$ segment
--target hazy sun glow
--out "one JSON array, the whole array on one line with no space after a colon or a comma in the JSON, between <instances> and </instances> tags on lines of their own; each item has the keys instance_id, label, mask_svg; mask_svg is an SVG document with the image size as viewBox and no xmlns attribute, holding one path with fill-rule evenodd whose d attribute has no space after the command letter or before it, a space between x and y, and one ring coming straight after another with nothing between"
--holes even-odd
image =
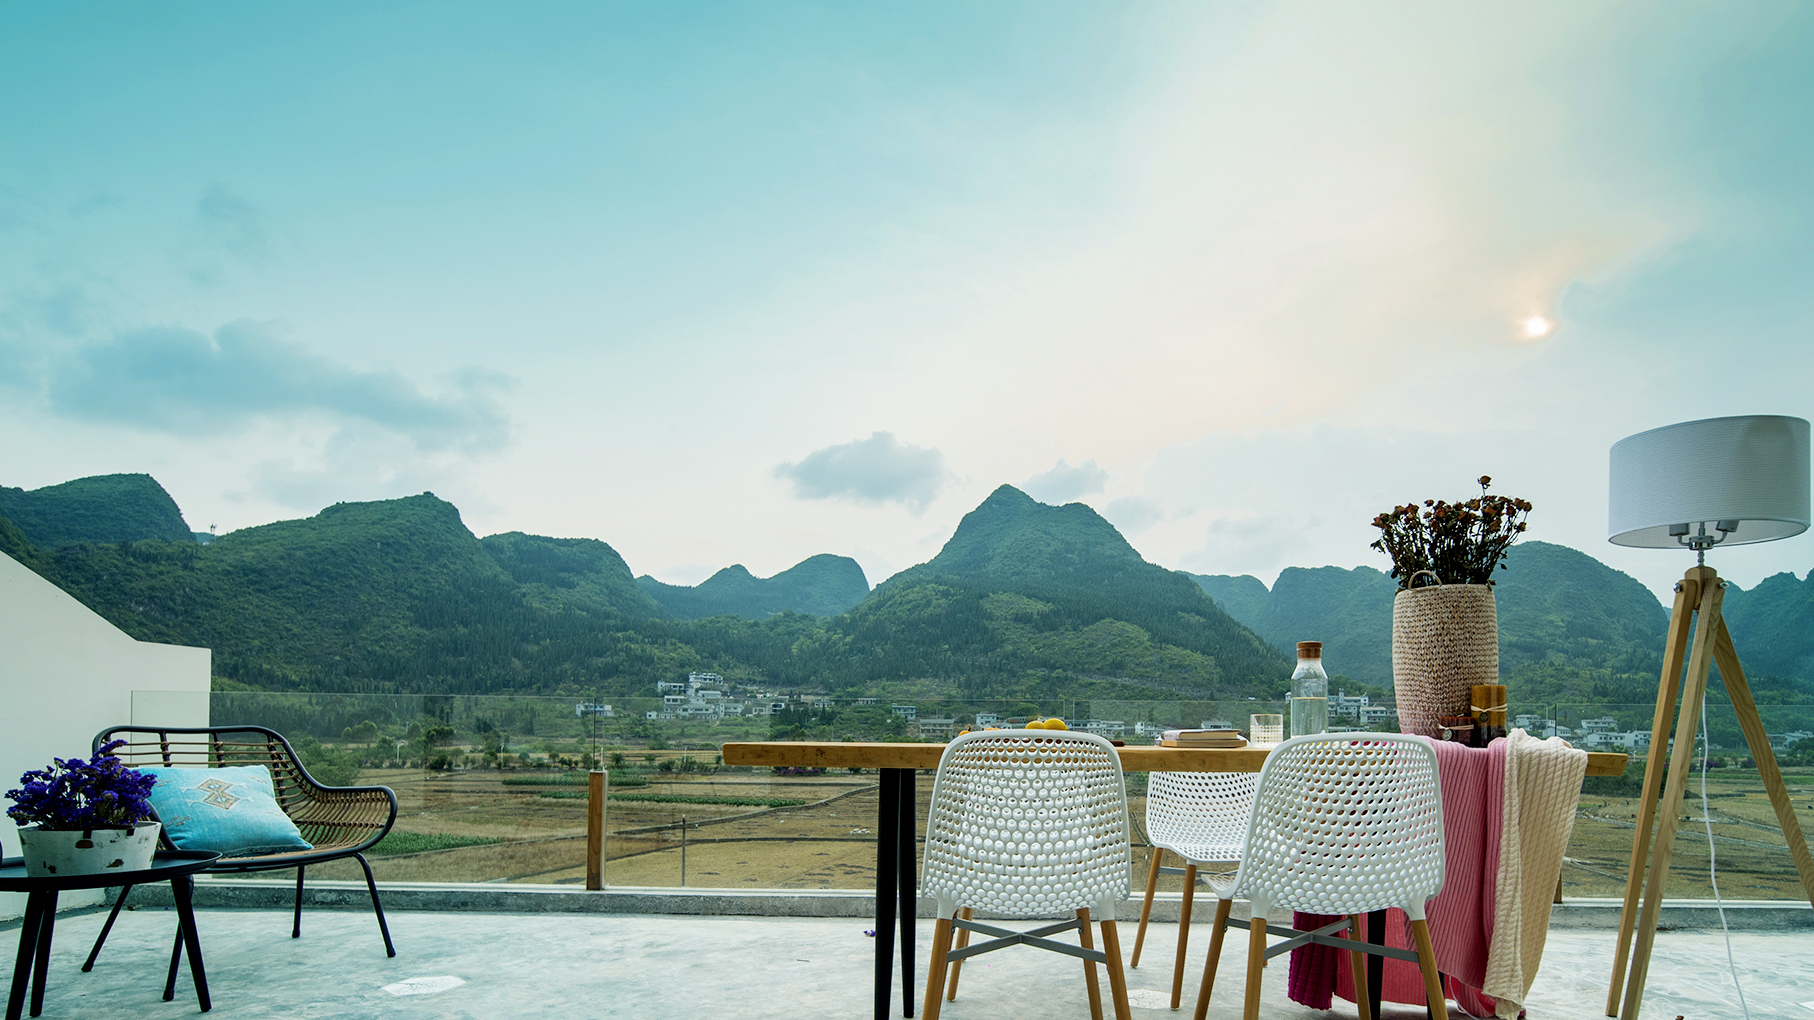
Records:
<instances>
[{"instance_id":1,"label":"hazy sun glow","mask_svg":"<svg viewBox=\"0 0 1814 1020\"><path fill-rule=\"evenodd\" d=\"M1544 316L1531 316L1522 323L1526 339L1537 339L1548 335L1554 328L1554 324Z\"/></svg>"}]
</instances>

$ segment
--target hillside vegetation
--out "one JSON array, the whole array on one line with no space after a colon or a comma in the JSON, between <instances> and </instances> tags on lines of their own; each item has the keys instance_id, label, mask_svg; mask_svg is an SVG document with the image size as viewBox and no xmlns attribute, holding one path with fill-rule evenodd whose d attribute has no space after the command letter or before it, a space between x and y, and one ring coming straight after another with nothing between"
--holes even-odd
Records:
<instances>
[{"instance_id":1,"label":"hillside vegetation","mask_svg":"<svg viewBox=\"0 0 1814 1020\"><path fill-rule=\"evenodd\" d=\"M1528 542L1513 547L1495 586L1502 677L1526 701L1649 704L1655 699L1669 610L1638 581L1575 549L1550 543ZM1391 619L1395 582L1373 567L1285 569L1270 590L1253 576L1193 575L1193 579L1235 617L1282 651L1298 640L1322 640L1328 670L1389 691L1391 684ZM1780 573L1748 592L1728 586L1724 612L1760 702L1814 700L1814 583Z\"/></svg>"},{"instance_id":2,"label":"hillside vegetation","mask_svg":"<svg viewBox=\"0 0 1814 1020\"><path fill-rule=\"evenodd\" d=\"M1100 691L1126 697L1146 691L1212 696L1255 692L1285 669L1285 659L1220 611L1187 579L1141 560L1112 527L1084 506L1048 507L1006 487L967 517L941 555L841 614L825 618L785 609L755 620L726 615L680 620L649 596L614 550L603 542L508 533L479 539L465 527L456 508L430 494L380 502L336 504L311 517L232 532L209 544L148 540L38 548L10 524L0 531L5 549L137 638L212 647L217 675L259 689L415 693L547 692L564 689L647 695L655 680L704 669L750 683L838 692L894 690L996 697ZM787 573L794 592L823 593L851 580L841 557L818 557Z\"/></svg>"},{"instance_id":3,"label":"hillside vegetation","mask_svg":"<svg viewBox=\"0 0 1814 1020\"><path fill-rule=\"evenodd\" d=\"M1051 507L1003 485L966 516L937 556L869 590L855 561L823 554L764 580L734 566L689 589L637 576L605 541L508 533L477 538L452 505L431 495L330 506L312 517L231 532L204 546L189 539L172 502L175 539L83 540L48 546L0 515L0 550L42 574L136 638L213 648L217 675L256 689L428 694L590 691L616 696L649 695L654 682L701 670L772 688L903 697L1130 699L1276 697L1285 685L1296 640L1322 640L1329 669L1359 690L1390 691L1392 581L1375 568L1289 568L1270 589L1252 576L1185 575L1146 562L1108 522L1082 503ZM1668 611L1640 583L1573 548L1531 541L1515 547L1497 585L1502 674L1521 702L1647 703L1653 700ZM1814 701L1814 581L1782 573L1749 590L1727 589L1727 616L1761 702ZM54 534L78 534L74 523L102 518L82 501L136 492L145 507L169 496L147 476L122 475L52 487L71 516L52 520Z\"/></svg>"},{"instance_id":4,"label":"hillside vegetation","mask_svg":"<svg viewBox=\"0 0 1814 1020\"><path fill-rule=\"evenodd\" d=\"M163 487L147 474L117 474L82 478L33 490L0 486L0 514L9 519L32 543L47 550L78 542L128 542L151 539L179 542L193 541L193 536L177 505Z\"/></svg>"}]
</instances>

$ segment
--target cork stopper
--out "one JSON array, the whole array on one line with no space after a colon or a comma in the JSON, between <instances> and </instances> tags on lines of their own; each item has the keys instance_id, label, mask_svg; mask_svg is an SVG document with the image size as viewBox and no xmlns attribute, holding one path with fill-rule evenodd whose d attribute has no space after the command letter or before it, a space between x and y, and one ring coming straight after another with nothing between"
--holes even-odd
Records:
<instances>
[{"instance_id":1,"label":"cork stopper","mask_svg":"<svg viewBox=\"0 0 1814 1020\"><path fill-rule=\"evenodd\" d=\"M1297 654L1300 659L1321 659L1322 641L1299 641L1297 645Z\"/></svg>"}]
</instances>

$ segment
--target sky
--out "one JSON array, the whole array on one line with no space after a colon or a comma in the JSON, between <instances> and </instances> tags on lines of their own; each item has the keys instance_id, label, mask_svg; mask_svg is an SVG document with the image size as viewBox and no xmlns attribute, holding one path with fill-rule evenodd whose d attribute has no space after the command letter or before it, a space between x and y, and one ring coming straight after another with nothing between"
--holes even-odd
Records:
<instances>
[{"instance_id":1,"label":"sky","mask_svg":"<svg viewBox=\"0 0 1814 1020\"><path fill-rule=\"evenodd\" d=\"M1088 502L1153 563L1272 580L1285 566L1386 566L1369 521L1398 502L1471 496L1477 476L1534 504L1529 537L1578 547L1666 594L1690 555L1606 544L1607 449L1621 437L1676 421L1755 412L1810 417L1814 333L1814 6L1653 4L769 3L17 4L0 8L0 484L33 488L95 473L150 472L198 529L224 531L312 514L328 504L432 492L457 504L471 530L602 538L638 572L685 585L734 562L766 577L818 552L855 556L873 583L934 555L964 515L1003 482L1048 502ZM1814 568L1814 537L1714 552L1735 583Z\"/></svg>"}]
</instances>

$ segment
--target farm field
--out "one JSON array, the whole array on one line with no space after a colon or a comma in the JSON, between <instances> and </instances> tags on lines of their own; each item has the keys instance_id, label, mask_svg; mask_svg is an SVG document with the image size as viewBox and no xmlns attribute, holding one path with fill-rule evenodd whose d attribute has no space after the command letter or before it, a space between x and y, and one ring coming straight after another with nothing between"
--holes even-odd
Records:
<instances>
[{"instance_id":1,"label":"farm field","mask_svg":"<svg viewBox=\"0 0 1814 1020\"><path fill-rule=\"evenodd\" d=\"M1706 785L1708 813L1702 814L1699 773L1692 776L1682 803L1666 896L1712 899L1706 817L1711 820L1720 896L1730 899L1806 899L1773 810L1756 770L1729 768L1708 771ZM1622 896L1641 798L1582 795L1563 875L1565 896ZM1786 784L1804 836L1814 830L1814 768L1785 769ZM1634 759L1630 774L1642 777L1643 761Z\"/></svg>"}]
</instances>

